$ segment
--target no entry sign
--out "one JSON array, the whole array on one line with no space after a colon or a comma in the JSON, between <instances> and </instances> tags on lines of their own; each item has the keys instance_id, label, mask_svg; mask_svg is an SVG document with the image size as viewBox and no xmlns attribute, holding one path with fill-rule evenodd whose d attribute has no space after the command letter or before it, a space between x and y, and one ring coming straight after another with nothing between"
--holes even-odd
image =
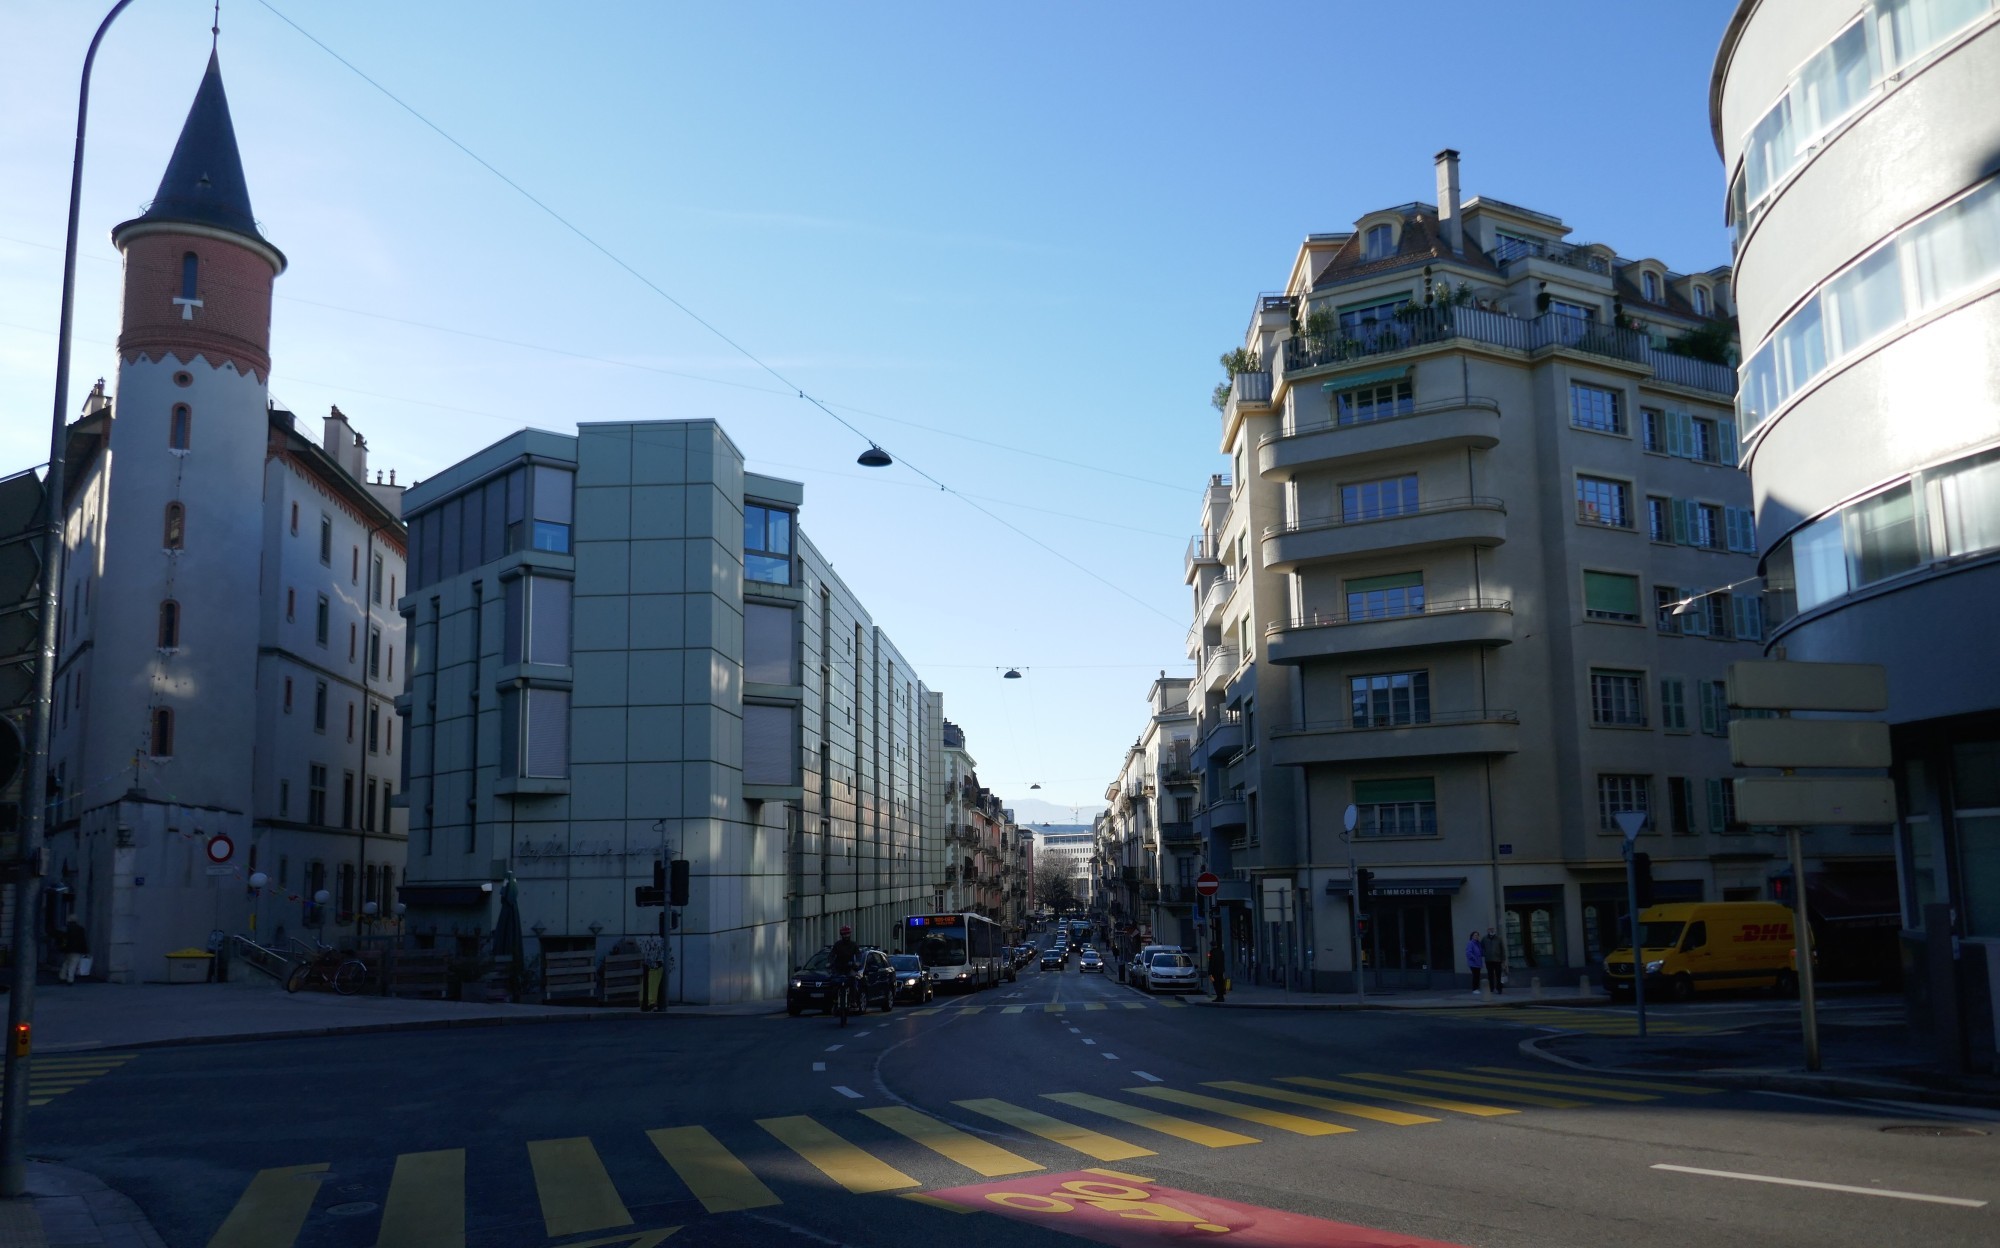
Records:
<instances>
[{"instance_id":1,"label":"no entry sign","mask_svg":"<svg viewBox=\"0 0 2000 1248\"><path fill-rule=\"evenodd\" d=\"M1204 897L1214 897L1219 890L1220 880L1218 876L1211 872L1203 872L1197 879L1195 886L1196 890Z\"/></svg>"}]
</instances>

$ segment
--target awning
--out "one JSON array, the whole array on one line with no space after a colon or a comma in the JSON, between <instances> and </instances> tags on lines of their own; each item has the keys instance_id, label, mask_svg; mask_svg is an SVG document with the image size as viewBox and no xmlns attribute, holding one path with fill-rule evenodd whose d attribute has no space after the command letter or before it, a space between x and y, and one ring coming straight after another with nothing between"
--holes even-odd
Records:
<instances>
[{"instance_id":1,"label":"awning","mask_svg":"<svg viewBox=\"0 0 2000 1248\"><path fill-rule=\"evenodd\" d=\"M486 905L493 893L493 885L488 883L464 885L402 885L399 889L400 900L407 905L441 907L470 907Z\"/></svg>"},{"instance_id":2,"label":"awning","mask_svg":"<svg viewBox=\"0 0 2000 1248\"><path fill-rule=\"evenodd\" d=\"M1323 390L1335 392L1406 379L1411 366L1405 365L1398 367L1377 369L1370 371L1345 375L1323 383Z\"/></svg>"}]
</instances>

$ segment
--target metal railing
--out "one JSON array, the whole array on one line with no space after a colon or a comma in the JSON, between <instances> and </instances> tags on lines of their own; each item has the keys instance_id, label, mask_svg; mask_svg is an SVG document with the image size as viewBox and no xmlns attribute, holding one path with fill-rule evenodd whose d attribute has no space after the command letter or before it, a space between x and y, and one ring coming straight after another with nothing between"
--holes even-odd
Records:
<instances>
[{"instance_id":1,"label":"metal railing","mask_svg":"<svg viewBox=\"0 0 2000 1248\"><path fill-rule=\"evenodd\" d=\"M1244 371L1233 374L1230 401L1237 404L1254 403L1268 404L1272 397L1272 377L1268 371Z\"/></svg>"},{"instance_id":2,"label":"metal railing","mask_svg":"<svg viewBox=\"0 0 2000 1248\"><path fill-rule=\"evenodd\" d=\"M1737 391L1737 375L1734 369L1724 365L1680 355L1667 351L1649 348L1645 355L1658 381L1733 397Z\"/></svg>"},{"instance_id":3,"label":"metal railing","mask_svg":"<svg viewBox=\"0 0 2000 1248\"><path fill-rule=\"evenodd\" d=\"M1634 518L1629 506L1623 508L1613 507L1608 508L1597 503L1579 499L1576 503L1578 523L1628 530L1635 528Z\"/></svg>"},{"instance_id":4,"label":"metal railing","mask_svg":"<svg viewBox=\"0 0 2000 1248\"><path fill-rule=\"evenodd\" d=\"M1377 523L1411 516L1451 511L1478 510L1505 511L1503 499L1487 496L1470 496L1422 503L1415 507L1349 519L1340 517L1292 521L1265 527L1264 537Z\"/></svg>"},{"instance_id":5,"label":"metal railing","mask_svg":"<svg viewBox=\"0 0 2000 1248\"><path fill-rule=\"evenodd\" d=\"M1204 595L1198 617L1198 622L1220 608L1236 588L1237 578L1233 575L1225 574L1214 581Z\"/></svg>"},{"instance_id":6,"label":"metal railing","mask_svg":"<svg viewBox=\"0 0 2000 1248\"><path fill-rule=\"evenodd\" d=\"M1361 428L1404 420L1444 411L1471 409L1500 413L1500 406L1494 399L1477 396L1440 400L1413 405L1386 415L1365 419L1342 420L1329 416L1306 421L1290 421L1279 431L1263 435L1259 440L1259 446L1292 437L1338 429Z\"/></svg>"},{"instance_id":7,"label":"metal railing","mask_svg":"<svg viewBox=\"0 0 2000 1248\"><path fill-rule=\"evenodd\" d=\"M1233 645L1219 645L1205 648L1202 670L1204 682L1208 681L1211 672L1218 670L1225 673L1235 671L1240 665L1240 649Z\"/></svg>"},{"instance_id":8,"label":"metal railing","mask_svg":"<svg viewBox=\"0 0 2000 1248\"><path fill-rule=\"evenodd\" d=\"M231 957L252 966L281 983L286 980L294 964L294 959L278 949L262 945L244 935L235 935L230 938Z\"/></svg>"},{"instance_id":9,"label":"metal railing","mask_svg":"<svg viewBox=\"0 0 2000 1248\"><path fill-rule=\"evenodd\" d=\"M1356 720L1305 721L1278 731L1285 733L1359 732L1418 727L1489 723L1519 724L1519 714L1512 709L1490 708L1492 709L1449 712L1425 712L1420 719L1413 713L1407 716L1390 715L1380 719Z\"/></svg>"},{"instance_id":10,"label":"metal railing","mask_svg":"<svg viewBox=\"0 0 2000 1248\"><path fill-rule=\"evenodd\" d=\"M1240 710L1224 708L1208 715L1204 719L1202 734L1204 738L1223 726L1242 724L1242 714Z\"/></svg>"},{"instance_id":11,"label":"metal railing","mask_svg":"<svg viewBox=\"0 0 2000 1248\"><path fill-rule=\"evenodd\" d=\"M1190 564L1205 562L1220 562L1219 545L1214 535L1197 535L1191 539L1187 550L1186 561Z\"/></svg>"},{"instance_id":12,"label":"metal railing","mask_svg":"<svg viewBox=\"0 0 2000 1248\"><path fill-rule=\"evenodd\" d=\"M1532 258L1605 276L1610 274L1610 263L1603 257L1588 250L1586 244L1571 244L1508 238L1497 240L1496 245L1489 254L1495 263L1503 267L1515 261Z\"/></svg>"},{"instance_id":13,"label":"metal railing","mask_svg":"<svg viewBox=\"0 0 2000 1248\"><path fill-rule=\"evenodd\" d=\"M1511 599L1473 597L1461 599L1427 602L1416 608L1393 612L1369 613L1351 616L1343 612L1316 611L1267 625L1266 632L1271 633L1310 628L1340 626L1479 611L1511 612Z\"/></svg>"},{"instance_id":14,"label":"metal railing","mask_svg":"<svg viewBox=\"0 0 2000 1248\"><path fill-rule=\"evenodd\" d=\"M1544 313L1531 320L1531 349L1558 347L1635 363L1645 363L1651 351L1649 335L1641 331L1604 324L1594 320L1561 313Z\"/></svg>"}]
</instances>

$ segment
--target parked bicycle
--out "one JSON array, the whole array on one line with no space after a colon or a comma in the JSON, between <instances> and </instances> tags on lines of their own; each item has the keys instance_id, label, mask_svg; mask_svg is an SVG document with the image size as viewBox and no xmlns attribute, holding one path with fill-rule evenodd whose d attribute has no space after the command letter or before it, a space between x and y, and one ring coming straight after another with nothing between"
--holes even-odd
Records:
<instances>
[{"instance_id":1,"label":"parked bicycle","mask_svg":"<svg viewBox=\"0 0 2000 1248\"><path fill-rule=\"evenodd\" d=\"M332 991L340 995L354 995L369 977L368 966L358 959L346 957L335 951L326 950L296 964L285 978L286 991L295 993L308 986Z\"/></svg>"}]
</instances>

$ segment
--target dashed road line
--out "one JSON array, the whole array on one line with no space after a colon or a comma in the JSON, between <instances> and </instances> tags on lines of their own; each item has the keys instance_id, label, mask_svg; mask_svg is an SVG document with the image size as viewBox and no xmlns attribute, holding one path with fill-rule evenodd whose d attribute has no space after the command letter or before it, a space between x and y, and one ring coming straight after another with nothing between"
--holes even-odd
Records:
<instances>
[{"instance_id":1,"label":"dashed road line","mask_svg":"<svg viewBox=\"0 0 2000 1248\"><path fill-rule=\"evenodd\" d=\"M1661 1163L1652 1165L1650 1169L1702 1176L1750 1181L1870 1196L1893 1198L1971 1208L1985 1207L1989 1202L1981 1200L1814 1181L1747 1173L1689 1167Z\"/></svg>"},{"instance_id":2,"label":"dashed road line","mask_svg":"<svg viewBox=\"0 0 2000 1248\"><path fill-rule=\"evenodd\" d=\"M1156 1076L1144 1071L1134 1070L1132 1074L1149 1082L1157 1083L1165 1081L1160 1077Z\"/></svg>"},{"instance_id":3,"label":"dashed road line","mask_svg":"<svg viewBox=\"0 0 2000 1248\"><path fill-rule=\"evenodd\" d=\"M850 1099L863 1099L863 1094L843 1085L835 1085L833 1090Z\"/></svg>"}]
</instances>

